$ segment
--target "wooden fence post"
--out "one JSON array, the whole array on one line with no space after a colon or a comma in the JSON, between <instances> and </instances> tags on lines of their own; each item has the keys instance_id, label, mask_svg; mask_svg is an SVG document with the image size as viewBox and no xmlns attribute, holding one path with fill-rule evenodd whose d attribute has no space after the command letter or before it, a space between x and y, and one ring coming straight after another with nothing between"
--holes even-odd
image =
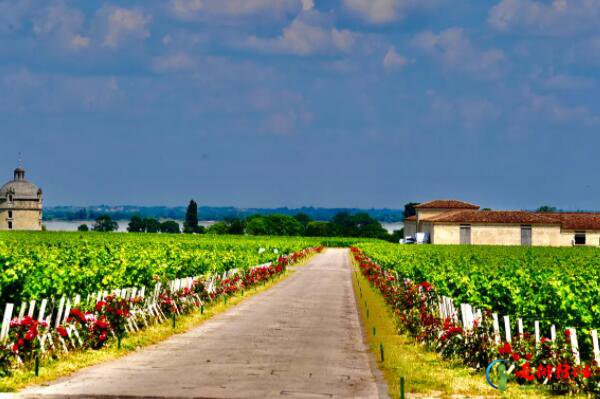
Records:
<instances>
[{"instance_id":1,"label":"wooden fence post","mask_svg":"<svg viewBox=\"0 0 600 399\"><path fill-rule=\"evenodd\" d=\"M594 357L596 364L596 365L600 365L600 349L599 345L598 338L597 330L591 330L593 349Z\"/></svg>"},{"instance_id":2,"label":"wooden fence post","mask_svg":"<svg viewBox=\"0 0 600 399\"><path fill-rule=\"evenodd\" d=\"M496 344L500 344L501 342L500 332L499 327L499 321L497 312L492 314L493 319L493 323L494 339Z\"/></svg>"},{"instance_id":3,"label":"wooden fence post","mask_svg":"<svg viewBox=\"0 0 600 399\"><path fill-rule=\"evenodd\" d=\"M509 344L511 341L511 330L509 316L507 315L505 317L504 315L504 320L505 332L506 340Z\"/></svg>"}]
</instances>

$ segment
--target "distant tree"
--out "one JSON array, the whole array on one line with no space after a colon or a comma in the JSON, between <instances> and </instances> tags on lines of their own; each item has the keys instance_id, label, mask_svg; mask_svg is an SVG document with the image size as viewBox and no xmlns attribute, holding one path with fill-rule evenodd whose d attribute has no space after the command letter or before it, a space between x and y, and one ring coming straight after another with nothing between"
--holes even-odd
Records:
<instances>
[{"instance_id":1,"label":"distant tree","mask_svg":"<svg viewBox=\"0 0 600 399\"><path fill-rule=\"evenodd\" d=\"M143 224L147 233L155 233L159 232L161 228L161 224L158 219L152 218L144 218L143 220Z\"/></svg>"},{"instance_id":2,"label":"distant tree","mask_svg":"<svg viewBox=\"0 0 600 399\"><path fill-rule=\"evenodd\" d=\"M93 229L94 231L105 232L111 232L117 230L118 226L117 222L113 221L110 215L103 214L97 217L94 224Z\"/></svg>"},{"instance_id":3,"label":"distant tree","mask_svg":"<svg viewBox=\"0 0 600 399\"><path fill-rule=\"evenodd\" d=\"M399 230L394 230L392 234L389 234L386 240L394 243L398 243L400 240L400 239L404 238L404 230L403 228Z\"/></svg>"},{"instance_id":4,"label":"distant tree","mask_svg":"<svg viewBox=\"0 0 600 399\"><path fill-rule=\"evenodd\" d=\"M187 208L184 225L184 233L197 233L199 229L198 228L198 210L197 203L192 199L189 204Z\"/></svg>"},{"instance_id":5,"label":"distant tree","mask_svg":"<svg viewBox=\"0 0 600 399\"><path fill-rule=\"evenodd\" d=\"M323 237L332 236L332 226L329 222L317 221L311 221L306 225L305 232L305 236L319 237Z\"/></svg>"},{"instance_id":6,"label":"distant tree","mask_svg":"<svg viewBox=\"0 0 600 399\"><path fill-rule=\"evenodd\" d=\"M231 218L226 220L226 222L228 226L228 234L237 235L242 235L245 233L246 223L245 221L237 218Z\"/></svg>"},{"instance_id":7,"label":"distant tree","mask_svg":"<svg viewBox=\"0 0 600 399\"><path fill-rule=\"evenodd\" d=\"M309 222L313 221L312 220L308 214L301 212L294 215L294 218L303 225L306 226Z\"/></svg>"},{"instance_id":8,"label":"distant tree","mask_svg":"<svg viewBox=\"0 0 600 399\"><path fill-rule=\"evenodd\" d=\"M161 223L160 224L160 231L163 233L168 233L179 234L180 232L180 227L178 222L172 220L168 220Z\"/></svg>"},{"instance_id":9,"label":"distant tree","mask_svg":"<svg viewBox=\"0 0 600 399\"><path fill-rule=\"evenodd\" d=\"M557 212L557 208L553 206L545 205L541 205L536 211L536 212L547 213Z\"/></svg>"},{"instance_id":10,"label":"distant tree","mask_svg":"<svg viewBox=\"0 0 600 399\"><path fill-rule=\"evenodd\" d=\"M266 218L261 216L255 217L249 217L247 221L246 229L246 233L252 235L270 235L271 229L270 231L269 224Z\"/></svg>"},{"instance_id":11,"label":"distant tree","mask_svg":"<svg viewBox=\"0 0 600 399\"><path fill-rule=\"evenodd\" d=\"M404 218L405 218L416 215L416 209L415 207L420 204L416 202L409 202L404 205Z\"/></svg>"},{"instance_id":12,"label":"distant tree","mask_svg":"<svg viewBox=\"0 0 600 399\"><path fill-rule=\"evenodd\" d=\"M216 222L208 227L206 230L206 233L209 234L221 235L230 233L229 232L229 227L227 223L225 222Z\"/></svg>"},{"instance_id":13,"label":"distant tree","mask_svg":"<svg viewBox=\"0 0 600 399\"><path fill-rule=\"evenodd\" d=\"M89 228L87 224L82 224L78 226L78 231L82 232L86 232L89 231Z\"/></svg>"},{"instance_id":14,"label":"distant tree","mask_svg":"<svg viewBox=\"0 0 600 399\"><path fill-rule=\"evenodd\" d=\"M139 215L135 215L131 217L127 230L130 232L144 232L145 230L145 225L143 220Z\"/></svg>"},{"instance_id":15,"label":"distant tree","mask_svg":"<svg viewBox=\"0 0 600 399\"><path fill-rule=\"evenodd\" d=\"M489 208L483 208L480 210L485 211L490 211L493 209Z\"/></svg>"}]
</instances>

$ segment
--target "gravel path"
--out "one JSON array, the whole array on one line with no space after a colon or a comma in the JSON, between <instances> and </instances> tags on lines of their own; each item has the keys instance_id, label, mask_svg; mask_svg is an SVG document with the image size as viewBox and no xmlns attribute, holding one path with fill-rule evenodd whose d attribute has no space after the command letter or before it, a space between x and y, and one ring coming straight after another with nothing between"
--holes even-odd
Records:
<instances>
[{"instance_id":1,"label":"gravel path","mask_svg":"<svg viewBox=\"0 0 600 399\"><path fill-rule=\"evenodd\" d=\"M87 398L91 397L130 398L263 398L279 397L300 398L371 398L386 397L386 388L379 377L364 343L352 287L349 258L347 249L329 249L315 257L305 266L298 267L293 275L270 289L251 298L206 322L199 327L115 361L88 368L44 387L34 387L22 392L21 397Z\"/></svg>"}]
</instances>

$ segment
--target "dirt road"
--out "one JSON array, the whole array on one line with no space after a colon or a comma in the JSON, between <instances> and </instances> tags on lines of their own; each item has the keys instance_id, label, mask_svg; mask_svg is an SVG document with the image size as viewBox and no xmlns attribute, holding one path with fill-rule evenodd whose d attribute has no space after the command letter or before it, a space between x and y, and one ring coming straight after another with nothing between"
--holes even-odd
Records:
<instances>
[{"instance_id":1,"label":"dirt road","mask_svg":"<svg viewBox=\"0 0 600 399\"><path fill-rule=\"evenodd\" d=\"M346 249L329 249L298 269L292 276L270 289L251 298L206 322L197 328L118 360L89 368L44 387L34 387L21 393L21 397L60 397L81 398L96 397L129 398L145 397L158 398L264 398L279 397L302 398L371 398L386 397L385 387L377 382L368 353L363 341L352 285L348 253Z\"/></svg>"}]
</instances>

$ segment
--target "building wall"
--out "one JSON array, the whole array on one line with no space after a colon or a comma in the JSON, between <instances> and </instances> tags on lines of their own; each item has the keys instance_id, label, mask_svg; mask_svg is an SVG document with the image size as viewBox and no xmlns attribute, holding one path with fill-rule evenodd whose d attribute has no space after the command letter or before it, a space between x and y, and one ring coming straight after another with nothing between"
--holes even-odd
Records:
<instances>
[{"instance_id":1,"label":"building wall","mask_svg":"<svg viewBox=\"0 0 600 399\"><path fill-rule=\"evenodd\" d=\"M586 231L586 246L600 246L600 231ZM565 246L572 246L573 241L575 234L575 230L569 231L571 230L563 230L560 235L560 245Z\"/></svg>"},{"instance_id":2,"label":"building wall","mask_svg":"<svg viewBox=\"0 0 600 399\"><path fill-rule=\"evenodd\" d=\"M460 224L441 224L437 223L433 225L433 231L431 243L436 244L460 244Z\"/></svg>"},{"instance_id":3,"label":"building wall","mask_svg":"<svg viewBox=\"0 0 600 399\"><path fill-rule=\"evenodd\" d=\"M521 245L521 225L511 225L499 224L495 225L471 224L471 243L474 245ZM560 226L548 226L532 225L532 245L537 246L571 246L575 231L561 231ZM437 244L460 244L460 224L443 224L437 223L433 226L432 243ZM600 231L594 232L588 231L586 234L586 245L591 246L596 246L600 245Z\"/></svg>"},{"instance_id":4,"label":"building wall","mask_svg":"<svg viewBox=\"0 0 600 399\"><path fill-rule=\"evenodd\" d=\"M416 222L410 221L405 221L404 224L404 237L413 236L415 236L416 232Z\"/></svg>"},{"instance_id":5,"label":"building wall","mask_svg":"<svg viewBox=\"0 0 600 399\"><path fill-rule=\"evenodd\" d=\"M420 220L424 218L436 216L446 212L452 211L455 209L416 209L417 220Z\"/></svg>"},{"instance_id":6,"label":"building wall","mask_svg":"<svg viewBox=\"0 0 600 399\"><path fill-rule=\"evenodd\" d=\"M42 230L42 224L41 220L42 216L42 211L38 202L34 201L15 201L13 205L8 206L4 205L3 209L0 210L0 230L9 230L7 221L12 220L13 224L12 230ZM12 219L8 219L9 210L12 210Z\"/></svg>"}]
</instances>

